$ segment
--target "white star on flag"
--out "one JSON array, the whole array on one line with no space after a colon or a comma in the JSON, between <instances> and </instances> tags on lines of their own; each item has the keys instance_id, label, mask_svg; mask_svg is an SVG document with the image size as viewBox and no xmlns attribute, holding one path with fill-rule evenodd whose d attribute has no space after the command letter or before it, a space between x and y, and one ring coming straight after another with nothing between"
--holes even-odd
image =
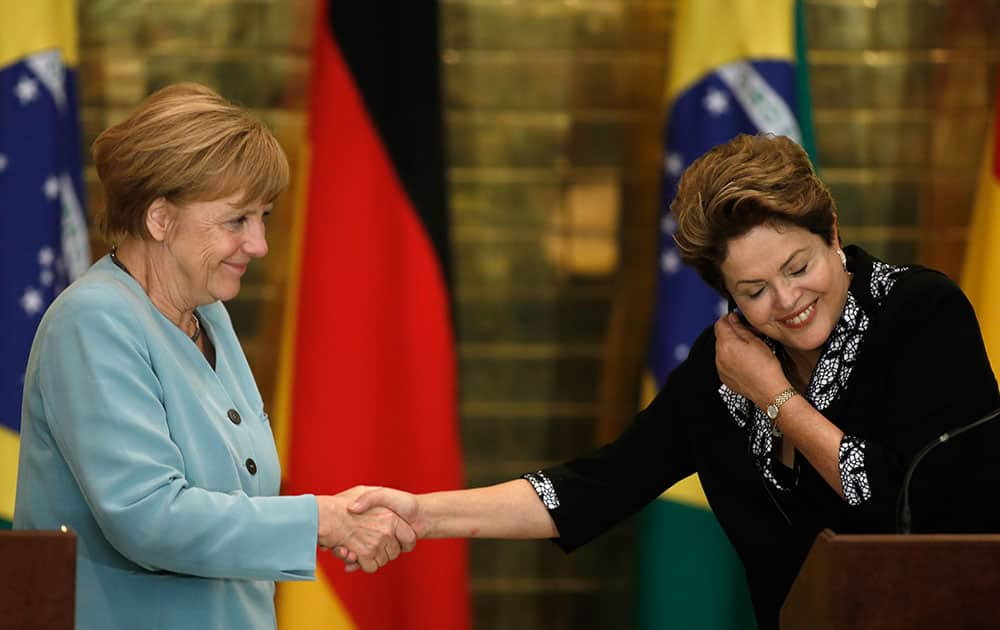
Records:
<instances>
[{"instance_id":1,"label":"white star on flag","mask_svg":"<svg viewBox=\"0 0 1000 630\"><path fill-rule=\"evenodd\" d=\"M703 104L707 111L714 116L718 116L723 114L729 110L729 103L728 98L725 93L715 88L710 88L704 99Z\"/></svg>"},{"instance_id":2,"label":"white star on flag","mask_svg":"<svg viewBox=\"0 0 1000 630\"><path fill-rule=\"evenodd\" d=\"M684 361L687 357L690 351L690 347L685 344L678 344L674 349L674 358L679 362Z\"/></svg>"},{"instance_id":3,"label":"white star on flag","mask_svg":"<svg viewBox=\"0 0 1000 630\"><path fill-rule=\"evenodd\" d=\"M727 301L721 299L718 305L717 311L720 318L728 314L729 310Z\"/></svg>"},{"instance_id":4,"label":"white star on flag","mask_svg":"<svg viewBox=\"0 0 1000 630\"><path fill-rule=\"evenodd\" d=\"M43 299L40 292L33 288L29 288L25 292L20 301L21 306L29 316L35 315L43 309Z\"/></svg>"},{"instance_id":5,"label":"white star on flag","mask_svg":"<svg viewBox=\"0 0 1000 630\"><path fill-rule=\"evenodd\" d=\"M41 85L48 90L60 111L65 110L67 100L65 82L65 68L59 48L53 48L30 55L25 60L25 64L32 72Z\"/></svg>"},{"instance_id":6,"label":"white star on flag","mask_svg":"<svg viewBox=\"0 0 1000 630\"><path fill-rule=\"evenodd\" d=\"M665 159L665 169L668 175L674 177L678 177L683 170L684 166L682 156L675 152L667 155Z\"/></svg>"},{"instance_id":7,"label":"white star on flag","mask_svg":"<svg viewBox=\"0 0 1000 630\"><path fill-rule=\"evenodd\" d=\"M41 272L39 278L41 284L45 286L50 286L54 279L54 275L52 271L46 269Z\"/></svg>"},{"instance_id":8,"label":"white star on flag","mask_svg":"<svg viewBox=\"0 0 1000 630\"><path fill-rule=\"evenodd\" d=\"M15 87L15 94L22 105L26 105L35 99L38 94L38 85L36 81L26 76L22 76L19 80Z\"/></svg>"},{"instance_id":9,"label":"white star on flag","mask_svg":"<svg viewBox=\"0 0 1000 630\"><path fill-rule=\"evenodd\" d=\"M661 258L661 267L664 272L668 274L673 274L681 267L681 261L679 256L675 249L670 249L664 253Z\"/></svg>"},{"instance_id":10,"label":"white star on flag","mask_svg":"<svg viewBox=\"0 0 1000 630\"><path fill-rule=\"evenodd\" d=\"M59 183L58 179L55 175L51 175L46 178L43 189L45 195L49 200L53 200L57 198L59 194Z\"/></svg>"},{"instance_id":11,"label":"white star on flag","mask_svg":"<svg viewBox=\"0 0 1000 630\"><path fill-rule=\"evenodd\" d=\"M38 260L39 264L46 267L51 266L55 259L55 255L51 247L43 247L38 254Z\"/></svg>"},{"instance_id":12,"label":"white star on flag","mask_svg":"<svg viewBox=\"0 0 1000 630\"><path fill-rule=\"evenodd\" d=\"M6 155L2 154L0 154L0 172L3 172L6 168L8 164L8 159Z\"/></svg>"},{"instance_id":13,"label":"white star on flag","mask_svg":"<svg viewBox=\"0 0 1000 630\"><path fill-rule=\"evenodd\" d=\"M671 236L675 233L677 228L677 224L675 220L672 215L668 213L662 217L661 222L661 228L664 234Z\"/></svg>"}]
</instances>

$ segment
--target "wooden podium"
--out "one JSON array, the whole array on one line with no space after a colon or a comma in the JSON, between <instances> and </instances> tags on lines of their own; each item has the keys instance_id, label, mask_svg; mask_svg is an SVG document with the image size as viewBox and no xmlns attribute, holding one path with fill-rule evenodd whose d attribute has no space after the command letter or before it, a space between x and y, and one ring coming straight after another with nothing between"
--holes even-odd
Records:
<instances>
[{"instance_id":1,"label":"wooden podium","mask_svg":"<svg viewBox=\"0 0 1000 630\"><path fill-rule=\"evenodd\" d=\"M74 630L76 568L76 536L70 530L60 531L0 531L0 619L0 626L5 630Z\"/></svg>"},{"instance_id":2,"label":"wooden podium","mask_svg":"<svg viewBox=\"0 0 1000 630\"><path fill-rule=\"evenodd\" d=\"M837 535L825 529L817 538L781 609L780 630L787 630L962 629L1000 628L1000 535Z\"/></svg>"}]
</instances>

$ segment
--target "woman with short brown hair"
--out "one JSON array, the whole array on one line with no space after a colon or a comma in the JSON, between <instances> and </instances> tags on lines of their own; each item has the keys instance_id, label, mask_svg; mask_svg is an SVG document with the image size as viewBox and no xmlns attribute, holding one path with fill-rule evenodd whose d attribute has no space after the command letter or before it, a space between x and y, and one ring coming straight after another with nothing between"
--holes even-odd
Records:
<instances>
[{"instance_id":1,"label":"woman with short brown hair","mask_svg":"<svg viewBox=\"0 0 1000 630\"><path fill-rule=\"evenodd\" d=\"M683 173L675 203L678 247L704 279L739 309L706 329L656 397L619 439L588 455L488 488L415 495L384 488L369 489L351 509L388 506L410 522L419 537L552 538L567 551L583 545L641 508L679 480L697 472L710 505L743 562L760 629L776 628L781 604L816 534L827 526L840 533L894 532L896 501L906 467L919 449L946 431L966 425L997 408L1000 398L973 309L958 287L942 274L925 268L890 266L857 247L840 248L833 199L814 173L803 150L785 137L741 136L704 154ZM913 529L925 532L1000 531L1000 510L990 498L1000 486L1000 468L993 463L1000 448L1000 427L994 423L929 455L912 481Z\"/></svg>"},{"instance_id":2,"label":"woman with short brown hair","mask_svg":"<svg viewBox=\"0 0 1000 630\"><path fill-rule=\"evenodd\" d=\"M675 240L684 262L694 267L708 284L725 295L721 266L726 257L726 247L730 239L744 234L757 225L768 224L797 226L817 235L831 247L836 237L836 205L828 189L815 173L807 156L800 146L787 137L763 135L755 136L741 134L730 142L713 148L688 169L681 180L671 210L677 221Z\"/></svg>"}]
</instances>

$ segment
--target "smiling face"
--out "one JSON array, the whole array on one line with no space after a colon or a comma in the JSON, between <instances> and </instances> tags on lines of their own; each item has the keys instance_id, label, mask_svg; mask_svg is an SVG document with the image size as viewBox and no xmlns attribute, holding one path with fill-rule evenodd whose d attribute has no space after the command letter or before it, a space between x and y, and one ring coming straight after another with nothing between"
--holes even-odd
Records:
<instances>
[{"instance_id":1,"label":"smiling face","mask_svg":"<svg viewBox=\"0 0 1000 630\"><path fill-rule=\"evenodd\" d=\"M173 215L166 244L171 256L171 273L174 285L185 301L197 305L233 299L240 290L241 279L252 259L262 257L268 253L264 220L270 211L270 206L258 203L240 206L242 194L238 193L219 200L194 202L181 207L170 207Z\"/></svg>"},{"instance_id":2,"label":"smiling face","mask_svg":"<svg viewBox=\"0 0 1000 630\"><path fill-rule=\"evenodd\" d=\"M850 279L839 258L836 233L832 244L826 243L820 236L796 226L763 224L755 227L741 236L730 240L727 245L727 255L720 267L726 287L751 326L791 351L811 355L817 354L839 320L845 306Z\"/></svg>"}]
</instances>

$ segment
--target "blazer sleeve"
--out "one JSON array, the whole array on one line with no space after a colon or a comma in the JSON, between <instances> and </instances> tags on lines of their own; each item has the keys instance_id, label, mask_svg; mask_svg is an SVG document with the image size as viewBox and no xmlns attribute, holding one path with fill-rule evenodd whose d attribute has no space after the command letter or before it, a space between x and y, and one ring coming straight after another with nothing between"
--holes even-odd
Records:
<instances>
[{"instance_id":1,"label":"blazer sleeve","mask_svg":"<svg viewBox=\"0 0 1000 630\"><path fill-rule=\"evenodd\" d=\"M977 320L969 301L957 286L943 275L929 270L920 270L901 280L884 305L889 334L883 350L886 354L883 400L869 408L884 410L881 418L865 418L854 426L872 426L861 436L847 435L844 440L862 453L854 464L868 485L865 494L870 496L858 506L869 522L887 525L894 521L896 502L907 467L920 449L942 434L971 422L996 408L1000 400ZM960 486L970 476L979 476L975 467L986 467L991 458L970 457L967 449L949 444L938 449L922 463L919 478L915 476L913 490L934 492L935 478L956 480ZM938 522L933 518L922 521L934 528L950 529L963 518L944 509ZM993 439L994 433L983 432L968 445L985 438Z\"/></svg>"},{"instance_id":2,"label":"blazer sleeve","mask_svg":"<svg viewBox=\"0 0 1000 630\"><path fill-rule=\"evenodd\" d=\"M159 381L153 370L142 331L125 304L109 304L108 293L94 291L60 309L39 349L38 372L45 416L57 446L68 465L98 525L109 543L128 559L144 568L206 577L269 580L314 579L318 518L317 502L312 495L251 497L242 492L217 492L191 486L185 478L185 461L169 432Z\"/></svg>"},{"instance_id":3,"label":"blazer sleeve","mask_svg":"<svg viewBox=\"0 0 1000 630\"><path fill-rule=\"evenodd\" d=\"M673 484L695 472L695 461L686 423L697 419L698 411L694 405L701 387L693 363L706 351L707 334L692 348L691 357L671 373L665 385L648 407L638 413L630 427L616 440L585 456L526 476L548 508L559 532L559 538L554 541L567 552L590 541L633 514L661 494Z\"/></svg>"}]
</instances>

